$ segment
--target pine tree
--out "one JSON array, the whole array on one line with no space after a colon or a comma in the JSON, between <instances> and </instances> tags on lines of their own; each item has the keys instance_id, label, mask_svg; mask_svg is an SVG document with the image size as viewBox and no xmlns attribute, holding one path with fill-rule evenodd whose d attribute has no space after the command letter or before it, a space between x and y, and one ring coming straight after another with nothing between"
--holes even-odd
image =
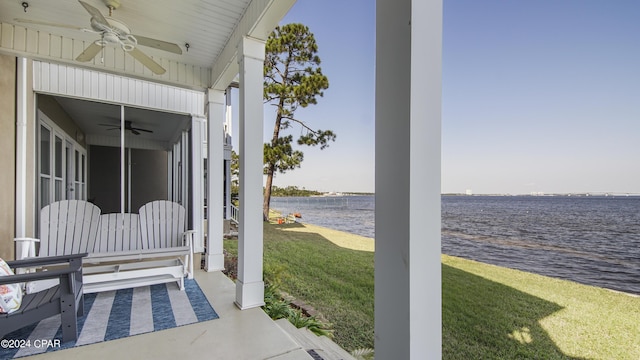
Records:
<instances>
[{"instance_id":1,"label":"pine tree","mask_svg":"<svg viewBox=\"0 0 640 360\"><path fill-rule=\"evenodd\" d=\"M264 98L266 103L274 104L277 108L273 136L270 142L264 144L264 172L267 176L263 204L263 219L267 221L270 206L271 190L274 174L278 172L283 173L300 167L304 155L301 151L292 149L293 135L283 135L283 131L295 125L302 127L302 133L297 140L298 145L319 146L321 150L327 147L329 141L335 141L336 135L330 130L313 129L303 121L294 117L296 110L300 107L306 107L312 104L317 104L317 96L323 97L323 90L327 89L329 85L327 77L323 75L320 66L320 59L317 54L318 48L314 37L307 26L300 24L288 24L283 26L276 27L269 37L266 44L264 71Z\"/></svg>"}]
</instances>

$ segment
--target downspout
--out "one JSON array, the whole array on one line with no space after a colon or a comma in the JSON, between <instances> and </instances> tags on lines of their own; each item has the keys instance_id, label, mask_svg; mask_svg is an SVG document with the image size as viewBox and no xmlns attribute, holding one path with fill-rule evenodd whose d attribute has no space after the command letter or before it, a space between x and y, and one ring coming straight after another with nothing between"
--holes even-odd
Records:
<instances>
[{"instance_id":1,"label":"downspout","mask_svg":"<svg viewBox=\"0 0 640 360\"><path fill-rule=\"evenodd\" d=\"M17 83L16 126L16 164L15 205L15 236L18 238L26 237L26 219L27 215L26 211L27 185L27 120L28 86L27 81L28 65L26 57L18 58L16 79Z\"/></svg>"}]
</instances>

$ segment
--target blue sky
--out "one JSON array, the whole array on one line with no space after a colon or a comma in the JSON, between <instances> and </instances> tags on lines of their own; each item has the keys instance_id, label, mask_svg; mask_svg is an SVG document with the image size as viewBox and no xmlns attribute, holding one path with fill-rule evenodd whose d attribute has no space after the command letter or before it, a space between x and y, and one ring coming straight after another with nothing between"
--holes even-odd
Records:
<instances>
[{"instance_id":1,"label":"blue sky","mask_svg":"<svg viewBox=\"0 0 640 360\"><path fill-rule=\"evenodd\" d=\"M598 0L444 0L442 136L442 192L506 193L623 192L640 193L640 20L640 2L633 0L602 1ZM333 129L338 139L326 150L304 147L305 158L301 168L276 177L274 184L278 186L292 185L325 191L374 191L374 116L375 2L370 0L299 0L281 23L300 22L310 27L318 42L323 72L329 77L330 87L316 105L299 111L296 115L315 128ZM274 115L265 112L265 140L272 131Z\"/></svg>"}]
</instances>

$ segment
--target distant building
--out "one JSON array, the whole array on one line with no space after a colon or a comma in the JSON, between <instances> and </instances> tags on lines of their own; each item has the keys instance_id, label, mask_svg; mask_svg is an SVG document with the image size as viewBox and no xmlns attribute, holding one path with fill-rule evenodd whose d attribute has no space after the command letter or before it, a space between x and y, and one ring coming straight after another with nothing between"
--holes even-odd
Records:
<instances>
[{"instance_id":1,"label":"distant building","mask_svg":"<svg viewBox=\"0 0 640 360\"><path fill-rule=\"evenodd\" d=\"M466 190L465 194L471 196L469 195L473 195L472 189L466 189Z\"/></svg>"}]
</instances>

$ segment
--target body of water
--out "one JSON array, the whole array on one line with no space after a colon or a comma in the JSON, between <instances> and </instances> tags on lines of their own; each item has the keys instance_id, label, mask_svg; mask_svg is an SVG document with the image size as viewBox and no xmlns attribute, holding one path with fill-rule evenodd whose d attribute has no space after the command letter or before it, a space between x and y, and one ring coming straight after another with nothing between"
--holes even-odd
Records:
<instances>
[{"instance_id":1,"label":"body of water","mask_svg":"<svg viewBox=\"0 0 640 360\"><path fill-rule=\"evenodd\" d=\"M640 295L640 197L488 196L442 196L442 253L512 268L632 293ZM272 198L271 207L285 214L297 212L303 214L300 221L374 238L374 196L337 196L330 197Z\"/></svg>"}]
</instances>

